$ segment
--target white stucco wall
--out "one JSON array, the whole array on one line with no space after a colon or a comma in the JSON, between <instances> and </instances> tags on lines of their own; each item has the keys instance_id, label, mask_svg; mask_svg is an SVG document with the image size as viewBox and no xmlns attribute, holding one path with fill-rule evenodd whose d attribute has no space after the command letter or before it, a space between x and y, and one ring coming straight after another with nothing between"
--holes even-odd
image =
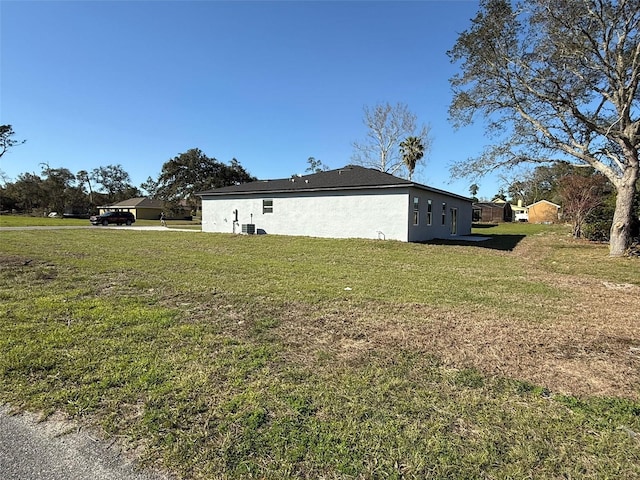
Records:
<instances>
[{"instance_id":1,"label":"white stucco wall","mask_svg":"<svg viewBox=\"0 0 640 480\"><path fill-rule=\"evenodd\" d=\"M298 192L294 198L287 194L263 194L212 196L204 196L202 204L202 228L203 232L240 233L243 224L255 224L256 230L262 233L337 238L364 238L419 242L439 238L471 234L472 214L471 202L424 189L403 187L396 188L363 190L347 194L327 192ZM457 231L455 235L451 235L452 209L456 209L457 219ZM273 200L273 213L263 213L263 200ZM413 225L414 197L418 197L418 225ZM428 199L432 205L432 220L430 226L427 221ZM442 223L442 204L445 203L445 224ZM234 226L234 210L238 210L238 223Z\"/></svg>"},{"instance_id":2,"label":"white stucco wall","mask_svg":"<svg viewBox=\"0 0 640 480\"><path fill-rule=\"evenodd\" d=\"M233 211L238 209L238 224L235 232L240 233L242 224L254 223L257 229L269 234L276 234L339 238L382 238L403 241L408 241L408 197L405 189L391 189L365 190L348 194L327 192L309 192L297 193L295 198L285 194L255 194L218 197L214 196L203 197L202 208L202 230L206 232L233 232ZM263 213L263 203L265 199L273 201L273 213Z\"/></svg>"},{"instance_id":3,"label":"white stucco wall","mask_svg":"<svg viewBox=\"0 0 640 480\"><path fill-rule=\"evenodd\" d=\"M426 241L433 239L444 239L471 234L472 218L472 205L471 201L464 200L437 192L412 187L409 194L409 229L408 240L414 242ZM413 225L414 198L418 198L418 225ZM431 199L432 215L431 213L431 224L428 224L428 203ZM455 233L452 233L453 214L452 209L456 211L455 216L456 226ZM443 222L443 203L445 213Z\"/></svg>"}]
</instances>

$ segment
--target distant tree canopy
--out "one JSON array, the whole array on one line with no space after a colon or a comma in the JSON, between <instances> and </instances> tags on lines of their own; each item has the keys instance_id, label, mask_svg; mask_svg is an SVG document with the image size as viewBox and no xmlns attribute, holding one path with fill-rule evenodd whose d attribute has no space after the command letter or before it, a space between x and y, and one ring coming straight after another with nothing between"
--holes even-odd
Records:
<instances>
[{"instance_id":1,"label":"distant tree canopy","mask_svg":"<svg viewBox=\"0 0 640 480\"><path fill-rule=\"evenodd\" d=\"M257 180L245 170L236 159L232 159L229 165L220 162L214 158L210 158L199 149L193 148L165 162L157 181L156 192L157 197L170 203L177 203L183 200L192 206L196 206L199 202L199 198L194 194L201 191Z\"/></svg>"},{"instance_id":2,"label":"distant tree canopy","mask_svg":"<svg viewBox=\"0 0 640 480\"><path fill-rule=\"evenodd\" d=\"M121 165L108 165L93 169L90 177L98 187L98 190L106 195L106 199L108 203L116 203L131 198L140 196L140 190L131 184L131 180L129 175Z\"/></svg>"},{"instance_id":3,"label":"distant tree canopy","mask_svg":"<svg viewBox=\"0 0 640 480\"><path fill-rule=\"evenodd\" d=\"M49 210L61 213L65 211L65 206L71 203L73 199L76 179L74 175L71 171L65 168L52 168L47 164L44 163L42 173L43 178L40 184L43 201Z\"/></svg>"},{"instance_id":4,"label":"distant tree canopy","mask_svg":"<svg viewBox=\"0 0 640 480\"><path fill-rule=\"evenodd\" d=\"M41 174L31 173L20 174L14 182L6 182L0 189L0 211L15 211L28 214L46 214L50 212L77 214L84 214L95 213L97 206L113 203L140 195L139 189L131 185L129 174L119 165L111 165L94 168L91 173L85 170L80 170L75 176L68 168L53 168L47 163L43 163ZM97 186L97 192L92 188L92 181Z\"/></svg>"},{"instance_id":5,"label":"distant tree canopy","mask_svg":"<svg viewBox=\"0 0 640 480\"><path fill-rule=\"evenodd\" d=\"M456 176L477 176L503 167L511 168L524 162L548 163L557 159L567 159L577 164L588 165L607 177L616 192L616 206L611 224L610 256L624 255L630 242L636 184L640 174L640 107L640 0L532 0L517 2L506 0L480 0L480 10L467 30L461 33L449 54L451 60L460 66L460 73L450 78L454 93L449 112L455 126L468 125L479 115L486 120L487 132L494 139L478 158L457 162L451 172Z\"/></svg>"},{"instance_id":6,"label":"distant tree canopy","mask_svg":"<svg viewBox=\"0 0 640 480\"><path fill-rule=\"evenodd\" d=\"M95 213L98 206L113 204L131 198L143 196L141 190L132 184L129 173L119 164L102 166L89 170L80 170L75 175L67 168L53 168L44 163L41 174L27 173L20 174L15 182L4 181L0 186L0 211L14 211L30 214L41 214L51 212L80 214ZM166 162L157 180L150 177L141 186L149 196L166 202L168 207L177 207L184 201L194 208L199 204L199 198L194 195L197 192L256 180L234 159L227 165L207 156L198 149L191 149Z\"/></svg>"},{"instance_id":7,"label":"distant tree canopy","mask_svg":"<svg viewBox=\"0 0 640 480\"><path fill-rule=\"evenodd\" d=\"M586 177L592 176L595 172L593 168L578 167L568 162L558 162L548 165L540 165L531 170L519 174L517 179L507 186L508 195L513 202L521 201L526 206L534 203L540 200L547 200L561 205L561 197L558 190L559 184L562 178L568 175L578 175Z\"/></svg>"},{"instance_id":8,"label":"distant tree canopy","mask_svg":"<svg viewBox=\"0 0 640 480\"><path fill-rule=\"evenodd\" d=\"M308 166L305 171L307 173L318 173L329 170L329 167L323 163L320 159L316 159L314 156L310 156L307 161Z\"/></svg>"}]
</instances>

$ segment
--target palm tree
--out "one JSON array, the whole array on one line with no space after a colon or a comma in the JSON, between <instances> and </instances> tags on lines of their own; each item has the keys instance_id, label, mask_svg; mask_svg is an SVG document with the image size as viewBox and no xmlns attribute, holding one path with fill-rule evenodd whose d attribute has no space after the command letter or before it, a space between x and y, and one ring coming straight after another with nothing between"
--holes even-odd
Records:
<instances>
[{"instance_id":1,"label":"palm tree","mask_svg":"<svg viewBox=\"0 0 640 480\"><path fill-rule=\"evenodd\" d=\"M414 136L410 136L400 143L400 151L404 162L408 170L408 180L411 180L413 173L418 162L424 155L424 146L421 138Z\"/></svg>"}]
</instances>

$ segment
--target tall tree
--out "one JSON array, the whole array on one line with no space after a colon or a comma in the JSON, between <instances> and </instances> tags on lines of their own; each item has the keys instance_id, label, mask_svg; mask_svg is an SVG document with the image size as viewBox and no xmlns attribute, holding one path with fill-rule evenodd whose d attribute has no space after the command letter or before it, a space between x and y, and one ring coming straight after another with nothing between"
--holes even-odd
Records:
<instances>
[{"instance_id":1,"label":"tall tree","mask_svg":"<svg viewBox=\"0 0 640 480\"><path fill-rule=\"evenodd\" d=\"M199 199L195 194L200 191L231 185L238 183L244 183L255 180L240 164L235 158L227 165L212 158L207 157L201 150L195 148L183 153L164 163L158 180L157 197L173 204L185 199L193 208L198 204Z\"/></svg>"},{"instance_id":2,"label":"tall tree","mask_svg":"<svg viewBox=\"0 0 640 480\"><path fill-rule=\"evenodd\" d=\"M99 187L99 189L107 195L107 202L112 203L128 199L129 198L139 196L140 194L139 190L131 184L131 180L128 172L126 172L122 166L118 165L111 165L103 166L93 169L91 174L91 178Z\"/></svg>"},{"instance_id":3,"label":"tall tree","mask_svg":"<svg viewBox=\"0 0 640 480\"><path fill-rule=\"evenodd\" d=\"M74 187L76 177L67 168L52 168L46 163L42 165L42 187L44 192L43 207L49 211L57 212L61 214L65 212L67 205L71 198L71 191Z\"/></svg>"},{"instance_id":4,"label":"tall tree","mask_svg":"<svg viewBox=\"0 0 640 480\"><path fill-rule=\"evenodd\" d=\"M12 138L15 134L13 130L12 125L0 125L0 158L6 153L8 149L21 144L25 143L26 140L16 140Z\"/></svg>"},{"instance_id":5,"label":"tall tree","mask_svg":"<svg viewBox=\"0 0 640 480\"><path fill-rule=\"evenodd\" d=\"M156 197L158 191L159 185L158 181L150 176L149 176L146 181L141 184L140 188L147 193L148 197L152 198Z\"/></svg>"},{"instance_id":6,"label":"tall tree","mask_svg":"<svg viewBox=\"0 0 640 480\"><path fill-rule=\"evenodd\" d=\"M11 191L11 196L15 203L16 209L30 214L37 210L46 208L47 198L46 191L43 185L43 181L41 177L34 173L24 173L19 175L13 184L9 184L7 189Z\"/></svg>"},{"instance_id":7,"label":"tall tree","mask_svg":"<svg viewBox=\"0 0 640 480\"><path fill-rule=\"evenodd\" d=\"M640 111L638 107L640 74L640 0L530 0L514 6L507 0L481 0L479 13L472 21L469 29L461 33L449 55L452 61L460 63L461 73L451 79L454 94L449 112L456 126L470 124L476 114L484 115L490 133L496 135L496 142L475 159L457 164L452 170L453 175L482 174L500 167L511 167L522 162L547 162L556 156L590 166L607 177L617 191L616 205L611 227L610 256L623 256L630 241L636 183L639 177Z\"/></svg>"},{"instance_id":8,"label":"tall tree","mask_svg":"<svg viewBox=\"0 0 640 480\"><path fill-rule=\"evenodd\" d=\"M81 170L76 173L76 178L79 183L80 187L83 188L85 184L87 187L89 197L88 198L89 208L91 209L95 206L94 199L93 190L91 182L91 177L89 173L85 170Z\"/></svg>"},{"instance_id":9,"label":"tall tree","mask_svg":"<svg viewBox=\"0 0 640 480\"><path fill-rule=\"evenodd\" d=\"M409 136L400 143L400 150L403 162L408 172L408 176L407 177L410 182L417 164L424 156L424 146L421 139L415 136Z\"/></svg>"},{"instance_id":10,"label":"tall tree","mask_svg":"<svg viewBox=\"0 0 640 480\"><path fill-rule=\"evenodd\" d=\"M428 152L431 146L430 127L424 125L418 128L416 115L409 111L408 106L403 103L398 103L394 106L386 103L377 105L372 108L365 106L363 122L367 128L367 133L364 141L353 143L354 153L351 160L356 164L393 174L404 168L404 163L399 150L402 139L411 136L419 138L424 148L423 152Z\"/></svg>"}]
</instances>

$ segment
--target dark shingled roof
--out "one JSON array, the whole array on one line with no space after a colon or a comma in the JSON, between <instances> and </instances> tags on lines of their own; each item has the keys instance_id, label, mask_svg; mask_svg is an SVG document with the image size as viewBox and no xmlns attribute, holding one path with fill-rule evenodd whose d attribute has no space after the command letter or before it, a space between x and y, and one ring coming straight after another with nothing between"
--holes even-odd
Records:
<instances>
[{"instance_id":1,"label":"dark shingled roof","mask_svg":"<svg viewBox=\"0 0 640 480\"><path fill-rule=\"evenodd\" d=\"M137 197L129 199L113 204L104 206L104 208L108 207L127 208L163 208L163 204L160 200L150 199L146 197Z\"/></svg>"},{"instance_id":2,"label":"dark shingled roof","mask_svg":"<svg viewBox=\"0 0 640 480\"><path fill-rule=\"evenodd\" d=\"M467 199L467 198L432 188L406 180L378 170L353 165L349 165L342 168L283 179L269 180L260 180L243 184L224 187L197 193L201 196L212 196L234 194L269 193L275 193L311 191L342 190L354 190L366 188L385 188L401 186L411 186Z\"/></svg>"}]
</instances>

